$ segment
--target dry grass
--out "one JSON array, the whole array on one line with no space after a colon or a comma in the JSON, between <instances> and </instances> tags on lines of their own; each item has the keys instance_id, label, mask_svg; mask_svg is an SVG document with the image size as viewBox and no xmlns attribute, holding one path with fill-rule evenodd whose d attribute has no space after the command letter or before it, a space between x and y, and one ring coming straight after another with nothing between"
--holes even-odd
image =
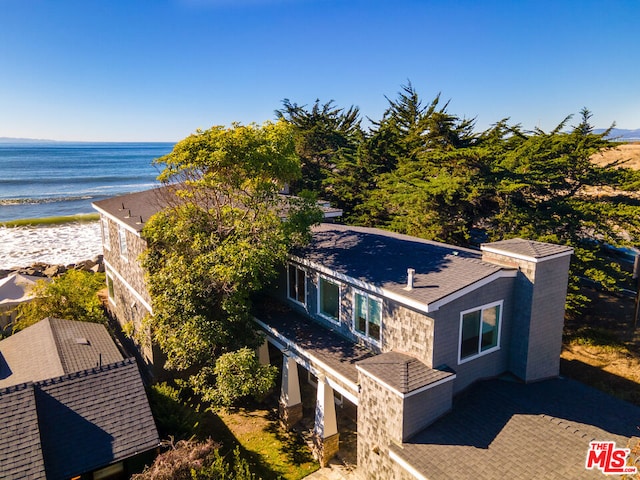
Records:
<instances>
[{"instance_id":1,"label":"dry grass","mask_svg":"<svg viewBox=\"0 0 640 480\"><path fill-rule=\"evenodd\" d=\"M634 299L627 297L617 297L596 292L590 292L593 300L586 314L580 317L567 319L565 326L565 340L561 357L561 374L575 379L640 406L640 328L635 329L633 323Z\"/></svg>"},{"instance_id":2,"label":"dry grass","mask_svg":"<svg viewBox=\"0 0 640 480\"><path fill-rule=\"evenodd\" d=\"M629 143L627 144L622 144L615 148L597 154L592 157L593 162L601 166L607 165L617 161L624 160L624 163L619 164L622 167L626 167L638 170L640 167L640 143Z\"/></svg>"}]
</instances>

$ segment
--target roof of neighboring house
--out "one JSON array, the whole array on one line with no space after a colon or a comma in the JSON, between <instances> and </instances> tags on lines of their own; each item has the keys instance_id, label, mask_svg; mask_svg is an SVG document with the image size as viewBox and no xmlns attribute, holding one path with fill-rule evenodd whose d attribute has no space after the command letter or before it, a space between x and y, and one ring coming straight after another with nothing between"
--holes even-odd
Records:
<instances>
[{"instance_id":1,"label":"roof of neighboring house","mask_svg":"<svg viewBox=\"0 0 640 480\"><path fill-rule=\"evenodd\" d=\"M127 226L137 233L141 232L145 224L152 215L173 203L177 204L183 201L175 195L176 186L164 186L148 190L109 198L103 200L94 202L93 205L97 210L108 215L119 222ZM326 218L339 217L342 213L341 209L332 208L325 202L319 201L318 205L322 210ZM290 196L282 195L283 203Z\"/></svg>"},{"instance_id":2,"label":"roof of neighboring house","mask_svg":"<svg viewBox=\"0 0 640 480\"><path fill-rule=\"evenodd\" d=\"M502 272L515 272L515 270L482 261L480 252L455 246L430 241L377 229L324 223L313 228L313 237L309 245L294 253L304 261L311 261L314 267L329 274L343 275L384 291L387 295L391 294L422 305L430 305ZM408 267L415 270L413 289L407 289Z\"/></svg>"},{"instance_id":3,"label":"roof of neighboring house","mask_svg":"<svg viewBox=\"0 0 640 480\"><path fill-rule=\"evenodd\" d=\"M433 369L429 367L414 357L403 353L391 351L358 362L358 368L401 394L407 394L442 381L455 378L455 372L446 366Z\"/></svg>"},{"instance_id":4,"label":"roof of neighboring house","mask_svg":"<svg viewBox=\"0 0 640 480\"><path fill-rule=\"evenodd\" d=\"M491 380L478 383L456 399L451 412L400 446L391 445L391 452L430 480L466 479L473 480L492 480L496 478L523 479L576 479L603 478L599 470L585 470L585 463L589 442L594 440L615 441L618 448L625 448L630 437L637 434L637 429L640 424L640 408L569 379L554 379L530 384L504 380Z\"/></svg>"},{"instance_id":5,"label":"roof of neighboring house","mask_svg":"<svg viewBox=\"0 0 640 480\"><path fill-rule=\"evenodd\" d=\"M48 280L41 277L38 277L14 273L5 278L0 279L0 309L5 308L12 308L23 302L31 300L33 298L30 291L38 280Z\"/></svg>"},{"instance_id":6,"label":"roof of neighboring house","mask_svg":"<svg viewBox=\"0 0 640 480\"><path fill-rule=\"evenodd\" d=\"M50 480L70 478L108 465L154 448L159 445L159 438L139 371L133 358L48 380L11 387L0 391L0 441L4 447L0 451L0 470L4 478L21 479L36 479L45 478Z\"/></svg>"},{"instance_id":7,"label":"roof of neighboring house","mask_svg":"<svg viewBox=\"0 0 640 480\"><path fill-rule=\"evenodd\" d=\"M484 244L480 247L484 250L495 252L503 252L539 261L549 257L569 254L573 252L573 248L563 245L551 244L530 240L517 238L494 242L489 244Z\"/></svg>"},{"instance_id":8,"label":"roof of neighboring house","mask_svg":"<svg viewBox=\"0 0 640 480\"><path fill-rule=\"evenodd\" d=\"M0 388L27 382L38 381L92 368L99 365L121 361L123 357L105 327L100 324L53 318L46 318L35 324L0 341Z\"/></svg>"},{"instance_id":9,"label":"roof of neighboring house","mask_svg":"<svg viewBox=\"0 0 640 480\"><path fill-rule=\"evenodd\" d=\"M3 478L22 479L36 479L45 478L44 460L40 446L40 433L38 425L38 416L36 408L36 401L34 389L32 384L24 384L0 391L0 443L2 447L0 454L0 468Z\"/></svg>"}]
</instances>

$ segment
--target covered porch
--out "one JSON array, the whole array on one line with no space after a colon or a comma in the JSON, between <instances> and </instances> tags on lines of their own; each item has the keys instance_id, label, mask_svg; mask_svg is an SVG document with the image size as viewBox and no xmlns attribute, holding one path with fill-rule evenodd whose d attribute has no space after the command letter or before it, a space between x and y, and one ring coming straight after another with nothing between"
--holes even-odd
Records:
<instances>
[{"instance_id":1,"label":"covered porch","mask_svg":"<svg viewBox=\"0 0 640 480\"><path fill-rule=\"evenodd\" d=\"M304 420L313 423L312 433L315 456L323 467L337 453L340 445L340 434L336 403L340 403L350 411L355 411L359 401L358 373L355 363L367 358L374 357L375 353L312 321L282 304L270 301L260 305L255 314L255 320L267 336L265 342L257 352L261 362L268 363L274 357L281 361L282 373L279 402L280 417L286 427L290 429L304 418L303 398L309 395L309 383L315 386L315 404L312 417ZM269 345L276 349L282 356L269 355Z\"/></svg>"}]
</instances>

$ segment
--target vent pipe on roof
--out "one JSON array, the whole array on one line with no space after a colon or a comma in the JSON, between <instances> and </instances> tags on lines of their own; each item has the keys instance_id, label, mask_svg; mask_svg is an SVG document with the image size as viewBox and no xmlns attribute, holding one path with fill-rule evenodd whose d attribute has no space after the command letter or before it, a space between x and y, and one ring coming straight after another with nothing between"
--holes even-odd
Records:
<instances>
[{"instance_id":1,"label":"vent pipe on roof","mask_svg":"<svg viewBox=\"0 0 640 480\"><path fill-rule=\"evenodd\" d=\"M412 290L413 288L414 283L415 269L411 268L408 268L407 271L408 276L406 289L408 290Z\"/></svg>"}]
</instances>

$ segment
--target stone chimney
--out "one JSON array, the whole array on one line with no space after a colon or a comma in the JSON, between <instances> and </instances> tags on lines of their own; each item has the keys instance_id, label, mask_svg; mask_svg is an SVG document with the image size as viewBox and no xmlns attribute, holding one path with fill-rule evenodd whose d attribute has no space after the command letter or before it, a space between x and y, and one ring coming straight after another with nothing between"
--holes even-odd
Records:
<instances>
[{"instance_id":1,"label":"stone chimney","mask_svg":"<svg viewBox=\"0 0 640 480\"><path fill-rule=\"evenodd\" d=\"M574 250L570 247L521 239L511 239L482 245L482 259L487 262L519 269L514 290L514 304L509 343L509 369L517 376L528 382L559 376L560 358L570 258Z\"/></svg>"}]
</instances>

